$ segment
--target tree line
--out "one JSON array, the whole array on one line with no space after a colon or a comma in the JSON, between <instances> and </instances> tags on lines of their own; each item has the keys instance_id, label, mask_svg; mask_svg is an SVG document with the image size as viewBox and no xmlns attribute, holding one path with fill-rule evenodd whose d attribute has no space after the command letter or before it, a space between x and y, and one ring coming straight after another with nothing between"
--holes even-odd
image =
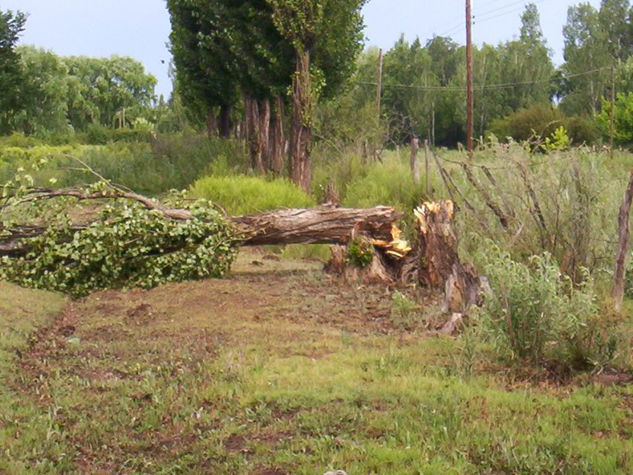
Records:
<instances>
[{"instance_id":1,"label":"tree line","mask_svg":"<svg viewBox=\"0 0 633 475\"><path fill-rule=\"evenodd\" d=\"M168 103L155 97L156 79L135 59L114 56L110 58L64 57L29 46L15 46L26 22L25 14L0 11L0 134L18 131L26 134L51 133L67 130L83 131L95 124L110 127L127 127L139 122L155 125L166 110L183 110L189 122L221 137L237 135L246 140L253 170L289 175L305 189L310 189L310 156L313 139L357 143L362 140L368 147L406 143L413 137L426 138L431 144L451 147L465 141L465 48L447 36L435 36L424 43L418 39L408 43L402 36L384 56L375 48L363 49L363 23L361 9L366 0L167 0L172 27L170 45L173 56L174 92ZM541 29L539 13L535 3L526 5L517 38L494 46L487 44L474 48L475 97L474 120L476 137L492 134L521 140L549 135L562 126L575 143L594 142L609 129L612 94L615 98L616 141L625 144L633 140L633 25L633 10L628 0L603 0L599 8L583 3L570 7L564 29L564 64L556 68ZM377 77L380 60L382 75Z\"/></svg>"},{"instance_id":2,"label":"tree line","mask_svg":"<svg viewBox=\"0 0 633 475\"><path fill-rule=\"evenodd\" d=\"M157 104L154 88L157 82L154 76L145 72L143 64L130 57L113 56L109 58L73 57L61 57L49 51L31 46L16 46L17 41L25 26L26 16L20 12L10 12L0 12L0 90L4 91L0 98L0 135L18 131L28 135L37 134L66 133L70 131L84 131L90 126L96 124L111 127L120 127L133 124L139 117L149 121Z\"/></svg>"}]
</instances>

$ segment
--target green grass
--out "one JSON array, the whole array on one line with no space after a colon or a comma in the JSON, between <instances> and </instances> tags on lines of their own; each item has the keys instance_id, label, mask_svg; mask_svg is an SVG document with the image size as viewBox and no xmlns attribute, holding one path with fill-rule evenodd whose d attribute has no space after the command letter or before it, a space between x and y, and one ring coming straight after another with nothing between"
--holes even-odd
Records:
<instances>
[{"instance_id":1,"label":"green grass","mask_svg":"<svg viewBox=\"0 0 633 475\"><path fill-rule=\"evenodd\" d=\"M33 383L32 379L40 376L26 371L19 364L23 357L29 350L36 332L51 326L55 318L62 310L65 300L59 295L40 291L26 290L0 281L0 371L0 446L2 451L0 457L0 473L25 473L36 466L26 461L25 454L43 463L43 471L56 465L50 461L61 457L60 446L49 438L54 430L54 422L50 415L51 408L41 404L36 394L28 398L21 389ZM42 453L46 453L46 458L41 458Z\"/></svg>"},{"instance_id":2,"label":"green grass","mask_svg":"<svg viewBox=\"0 0 633 475\"><path fill-rule=\"evenodd\" d=\"M530 382L504 370L465 360L464 342L446 337L431 337L422 332L425 313L435 311L432 302L420 307L420 325L409 325L407 333L391 321L392 292L378 286L351 286L322 275L318 264L277 261L261 254L242 254L230 279L168 285L151 291L103 292L71 304L61 320L52 322L43 309L59 310L62 300L49 294L33 294L39 310L2 312L4 329L26 320L33 329L47 323L50 330L10 363L15 370L6 373L12 383L3 392L2 430L5 455L0 462L0 473L84 471L159 473L322 473L329 469L343 469L352 474L383 473L631 473L633 466L632 388L625 386L605 387L589 382L566 386ZM472 363L472 372L463 369Z\"/></svg>"},{"instance_id":3,"label":"green grass","mask_svg":"<svg viewBox=\"0 0 633 475\"><path fill-rule=\"evenodd\" d=\"M191 188L191 193L194 197L207 199L219 204L230 214L247 214L283 208L303 208L315 206L315 200L297 186L285 179L271 179L267 180L263 178L236 175L238 176L207 176L196 181Z\"/></svg>"}]
</instances>

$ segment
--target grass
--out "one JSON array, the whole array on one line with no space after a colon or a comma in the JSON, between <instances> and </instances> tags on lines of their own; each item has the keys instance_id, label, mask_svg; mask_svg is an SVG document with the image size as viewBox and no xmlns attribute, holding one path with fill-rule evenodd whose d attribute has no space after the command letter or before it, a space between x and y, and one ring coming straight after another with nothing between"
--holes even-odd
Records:
<instances>
[{"instance_id":1,"label":"grass","mask_svg":"<svg viewBox=\"0 0 633 475\"><path fill-rule=\"evenodd\" d=\"M198 473L320 473L341 468L350 473L514 473L518 472L629 473L633 470L632 388L625 386L608 387L591 383L561 386L518 379L499 368L483 367L476 360L472 377L464 371L463 342L445 337L430 337L423 331L424 309L418 326L412 323L405 332L392 322L392 292L381 287L347 285L323 275L319 263L283 261L251 252L241 256L230 279L166 285L151 291L103 292L69 304L61 314L62 300L55 295L29 292L0 283L15 303L21 298L39 304L0 306L4 333L19 324L28 335L44 326L45 330L9 341L9 348L20 348L20 357L3 356L9 385L3 391L0 429L4 456L0 462L0 472L15 473L87 472Z\"/></svg>"},{"instance_id":2,"label":"grass","mask_svg":"<svg viewBox=\"0 0 633 475\"><path fill-rule=\"evenodd\" d=\"M22 388L31 385L30 375L22 371L21 363L24 356L28 351L36 333L52 325L55 318L62 310L66 300L58 295L39 291L27 290L0 281L0 354L0 432L0 445L2 452L0 459L0 473L25 473L31 465L22 457L27 453L37 456L40 450L46 450L49 457L58 457L57 444L48 445L48 441L54 423L50 416L50 408L40 405L36 394L26 398Z\"/></svg>"}]
</instances>

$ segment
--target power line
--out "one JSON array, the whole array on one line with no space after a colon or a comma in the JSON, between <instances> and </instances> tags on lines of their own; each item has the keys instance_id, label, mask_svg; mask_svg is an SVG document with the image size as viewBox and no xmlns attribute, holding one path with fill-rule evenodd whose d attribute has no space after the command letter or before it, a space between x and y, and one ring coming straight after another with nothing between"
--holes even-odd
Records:
<instances>
[{"instance_id":1,"label":"power line","mask_svg":"<svg viewBox=\"0 0 633 475\"><path fill-rule=\"evenodd\" d=\"M495 10L491 10L480 15L474 15L474 23L476 24L481 23L519 12L524 8L527 3L525 0L520 0L522 1L517 3L508 5ZM538 4L543 2L545 0L534 0L530 3ZM500 12L500 11L508 8L514 6L515 8L505 12ZM518 8L516 8L518 4L522 5Z\"/></svg>"},{"instance_id":2,"label":"power line","mask_svg":"<svg viewBox=\"0 0 633 475\"><path fill-rule=\"evenodd\" d=\"M431 91L465 91L467 90L466 86L424 86L400 84L393 84L383 83L381 88L394 88L409 89ZM475 85L475 89L486 89L504 89L519 86L542 84L554 82L558 78L551 78L546 80L490 84L486 84L479 86ZM565 75L562 79L567 79L595 73L602 71L609 70L611 66ZM375 82L356 81L356 84L360 85L377 86Z\"/></svg>"}]
</instances>

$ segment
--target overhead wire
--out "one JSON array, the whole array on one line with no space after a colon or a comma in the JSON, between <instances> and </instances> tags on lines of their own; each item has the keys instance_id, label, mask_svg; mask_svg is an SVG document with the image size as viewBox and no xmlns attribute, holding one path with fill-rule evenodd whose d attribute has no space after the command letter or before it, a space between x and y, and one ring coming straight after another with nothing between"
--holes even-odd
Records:
<instances>
[{"instance_id":1,"label":"overhead wire","mask_svg":"<svg viewBox=\"0 0 633 475\"><path fill-rule=\"evenodd\" d=\"M522 10L527 2L523 1L522 0L522 4L519 8L515 8L511 10L502 12L496 11L491 11L487 13L483 14L479 16L475 15L474 18L474 25L492 20L505 16L516 13ZM545 0L534 0L530 3L538 4L543 2Z\"/></svg>"},{"instance_id":2,"label":"overhead wire","mask_svg":"<svg viewBox=\"0 0 633 475\"><path fill-rule=\"evenodd\" d=\"M434 91L465 91L467 86L426 86L399 84L391 84L384 82L381 85L383 89L388 88L395 88L419 90ZM474 85L476 89L483 89L487 90L492 89L505 89L519 86L549 83L556 81L556 77L548 79L535 81L514 82L478 85ZM567 79L596 73L601 71L610 70L610 66L565 75L562 79ZM363 81L356 81L356 84L360 85L377 86L377 82Z\"/></svg>"}]
</instances>

